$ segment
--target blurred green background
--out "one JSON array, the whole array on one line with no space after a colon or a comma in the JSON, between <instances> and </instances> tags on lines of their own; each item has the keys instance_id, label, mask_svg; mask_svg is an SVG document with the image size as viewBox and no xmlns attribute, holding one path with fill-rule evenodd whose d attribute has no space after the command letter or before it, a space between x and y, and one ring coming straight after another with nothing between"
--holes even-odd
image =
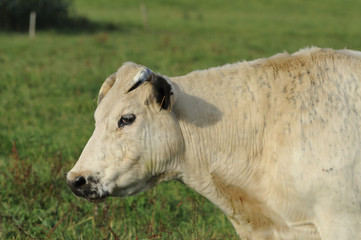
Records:
<instances>
[{"instance_id":1,"label":"blurred green background","mask_svg":"<svg viewBox=\"0 0 361 240\"><path fill-rule=\"evenodd\" d=\"M101 204L94 205L75 197L65 184L65 174L73 166L92 132L94 124L93 116L98 89L106 77L115 71L124 61L133 61L147 66L157 72L170 76L182 75L196 69L202 69L233 62L270 56L283 51L293 52L308 46L361 49L361 1L353 0L295 0L291 1L283 0L212 0L202 1L184 0L172 1L160 0L148 1L126 0L74 0L69 6L69 18L62 24L58 22L37 31L34 39L30 39L25 29L21 32L0 28L0 239L237 239L232 226L218 209L209 202L191 190L175 182L164 183L152 190L126 199L112 198Z\"/></svg>"}]
</instances>

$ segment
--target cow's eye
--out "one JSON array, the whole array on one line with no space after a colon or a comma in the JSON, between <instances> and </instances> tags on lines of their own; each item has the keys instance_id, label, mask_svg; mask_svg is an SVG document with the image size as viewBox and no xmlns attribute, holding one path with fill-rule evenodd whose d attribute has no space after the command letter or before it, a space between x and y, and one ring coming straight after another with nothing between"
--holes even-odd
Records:
<instances>
[{"instance_id":1,"label":"cow's eye","mask_svg":"<svg viewBox=\"0 0 361 240\"><path fill-rule=\"evenodd\" d=\"M118 128L121 128L127 125L129 125L133 123L136 118L137 117L133 114L126 114L122 116L118 122Z\"/></svg>"}]
</instances>

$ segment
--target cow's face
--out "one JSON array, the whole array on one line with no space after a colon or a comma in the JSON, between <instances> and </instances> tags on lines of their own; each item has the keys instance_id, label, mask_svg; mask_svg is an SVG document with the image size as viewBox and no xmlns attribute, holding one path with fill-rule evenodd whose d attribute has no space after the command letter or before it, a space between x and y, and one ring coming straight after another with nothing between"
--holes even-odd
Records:
<instances>
[{"instance_id":1,"label":"cow's face","mask_svg":"<svg viewBox=\"0 0 361 240\"><path fill-rule=\"evenodd\" d=\"M176 168L179 155L183 153L183 139L175 115L170 111L175 98L175 92L170 82L146 68L132 63L127 63L105 81L99 93L98 106L95 113L95 129L76 164L67 175L67 183L75 194L94 202L99 201L108 196L129 196L153 187L171 169Z\"/></svg>"}]
</instances>

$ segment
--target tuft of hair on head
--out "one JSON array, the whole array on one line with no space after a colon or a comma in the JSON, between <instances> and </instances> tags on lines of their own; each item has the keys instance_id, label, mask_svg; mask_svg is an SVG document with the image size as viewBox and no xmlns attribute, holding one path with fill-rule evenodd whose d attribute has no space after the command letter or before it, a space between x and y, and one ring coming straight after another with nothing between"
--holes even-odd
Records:
<instances>
[{"instance_id":1,"label":"tuft of hair on head","mask_svg":"<svg viewBox=\"0 0 361 240\"><path fill-rule=\"evenodd\" d=\"M134 90L140 86L144 83L147 82L151 82L152 78L153 78L154 74L150 69L146 68L142 70L137 74L136 74L131 83L133 85L125 92L128 93Z\"/></svg>"}]
</instances>

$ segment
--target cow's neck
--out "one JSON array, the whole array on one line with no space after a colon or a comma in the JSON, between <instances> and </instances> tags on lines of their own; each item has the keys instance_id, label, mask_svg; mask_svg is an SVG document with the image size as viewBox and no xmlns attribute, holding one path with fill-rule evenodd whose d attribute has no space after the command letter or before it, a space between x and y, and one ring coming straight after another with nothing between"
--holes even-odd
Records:
<instances>
[{"instance_id":1,"label":"cow's neck","mask_svg":"<svg viewBox=\"0 0 361 240\"><path fill-rule=\"evenodd\" d=\"M247 79L247 73L240 64L239 68L240 73L228 74L228 70L237 71L232 68L196 72L186 76L173 79L178 90L177 98L174 108L185 142L185 154L182 160L182 180L189 186L216 204L231 220L240 235L248 235L241 232L247 228L252 229L250 221L255 221L264 226L264 221L269 221L266 216L258 214L267 213L268 209L262 209L263 204L259 196L250 193L264 192L262 175L264 171L256 161L263 161L264 136L266 129L267 109L263 108L266 96L257 85L252 85L251 79ZM226 76L242 76L243 71L245 79L233 80ZM218 81L207 81L208 78L219 79ZM236 226L246 226L244 228ZM217 74L219 78L213 75Z\"/></svg>"}]
</instances>

